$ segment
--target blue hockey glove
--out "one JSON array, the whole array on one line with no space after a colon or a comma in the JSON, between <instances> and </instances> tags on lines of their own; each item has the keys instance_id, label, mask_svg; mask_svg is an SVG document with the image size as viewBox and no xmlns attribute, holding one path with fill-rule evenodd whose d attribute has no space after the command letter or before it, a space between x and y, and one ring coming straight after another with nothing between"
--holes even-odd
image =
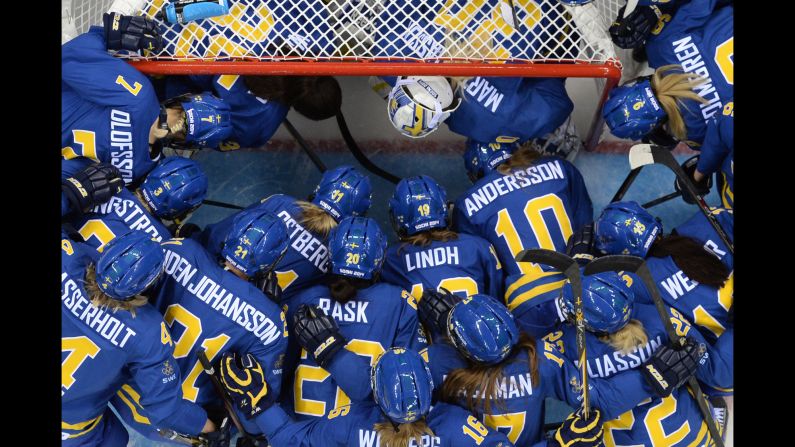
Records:
<instances>
[{"instance_id":1,"label":"blue hockey glove","mask_svg":"<svg viewBox=\"0 0 795 447\"><path fill-rule=\"evenodd\" d=\"M323 369L335 354L347 344L347 340L339 333L339 329L335 321L324 313L318 306L301 305L294 317L294 333L299 343L315 360Z\"/></svg>"},{"instance_id":2,"label":"blue hockey glove","mask_svg":"<svg viewBox=\"0 0 795 447\"><path fill-rule=\"evenodd\" d=\"M123 189L124 183L120 171L114 166L108 163L98 163L87 166L70 177L62 181L62 191L71 205L72 210L78 213L85 213L94 207L104 203Z\"/></svg>"},{"instance_id":3,"label":"blue hockey glove","mask_svg":"<svg viewBox=\"0 0 795 447\"><path fill-rule=\"evenodd\" d=\"M594 225L592 221L571 235L567 243L566 250L566 254L576 260L581 267L588 263L598 256L598 253L594 246Z\"/></svg>"},{"instance_id":4,"label":"blue hockey glove","mask_svg":"<svg viewBox=\"0 0 795 447\"><path fill-rule=\"evenodd\" d=\"M659 397L668 397L672 391L685 383L697 371L701 357L706 353L706 348L703 344L697 343L691 338L687 338L683 347L664 345L659 347L650 360L641 366L640 371L647 382Z\"/></svg>"},{"instance_id":5,"label":"blue hockey glove","mask_svg":"<svg viewBox=\"0 0 795 447\"><path fill-rule=\"evenodd\" d=\"M697 193L701 196L705 196L709 193L713 183L712 175L706 176L706 178L700 182L695 182L694 178L694 174L698 163L699 155L695 155L684 162L681 166L686 175L690 178L694 185ZM677 176L674 187L676 191L681 193L684 201L689 204L696 204L680 181L680 180Z\"/></svg>"},{"instance_id":6,"label":"blue hockey glove","mask_svg":"<svg viewBox=\"0 0 795 447\"><path fill-rule=\"evenodd\" d=\"M116 12L103 14L104 34L107 49L112 50L127 50L131 51L146 50L154 52L160 52L163 48L163 43L162 38L155 22L145 17L139 16L126 16Z\"/></svg>"},{"instance_id":7,"label":"blue hockey glove","mask_svg":"<svg viewBox=\"0 0 795 447\"><path fill-rule=\"evenodd\" d=\"M619 47L625 49L631 49L641 47L644 45L651 31L662 15L658 7L654 6L639 6L625 17L623 15L626 5L619 10L618 15L614 23L610 26L609 31L613 42Z\"/></svg>"}]
</instances>

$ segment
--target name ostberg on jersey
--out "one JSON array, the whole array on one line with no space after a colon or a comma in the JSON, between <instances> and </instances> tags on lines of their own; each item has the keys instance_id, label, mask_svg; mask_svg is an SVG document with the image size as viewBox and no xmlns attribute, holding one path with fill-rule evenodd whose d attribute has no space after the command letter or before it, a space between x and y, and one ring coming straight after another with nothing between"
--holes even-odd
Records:
<instances>
[{"instance_id":1,"label":"name ostberg on jersey","mask_svg":"<svg viewBox=\"0 0 795 447\"><path fill-rule=\"evenodd\" d=\"M291 242L291 247L301 254L307 261L313 264L323 273L327 273L328 269L328 249L324 243L316 238L308 231L301 226L288 212L283 210L277 214L284 222L288 231L292 230L289 235Z\"/></svg>"},{"instance_id":2,"label":"name ostberg on jersey","mask_svg":"<svg viewBox=\"0 0 795 447\"><path fill-rule=\"evenodd\" d=\"M142 231L150 235L158 242L162 242L163 238L159 233L149 217L138 203L131 199L124 199L118 196L114 196L108 202L97 206L92 210L96 213L104 215L114 213L126 223L130 229ZM129 212L130 214L125 216Z\"/></svg>"},{"instance_id":3,"label":"name ostberg on jersey","mask_svg":"<svg viewBox=\"0 0 795 447\"><path fill-rule=\"evenodd\" d=\"M110 115L110 128L111 164L117 167L121 173L124 180L129 183L132 179L133 175L133 142L131 117L129 113L120 110L112 109Z\"/></svg>"},{"instance_id":4,"label":"name ostberg on jersey","mask_svg":"<svg viewBox=\"0 0 795 447\"><path fill-rule=\"evenodd\" d=\"M470 217L488 205L497 198L513 191L550 180L561 180L565 179L563 169L558 159L529 167L497 178L485 184L467 196L464 201L464 204L467 216Z\"/></svg>"},{"instance_id":5,"label":"name ostberg on jersey","mask_svg":"<svg viewBox=\"0 0 795 447\"><path fill-rule=\"evenodd\" d=\"M692 42L692 36L689 35L681 39L672 42L673 50L684 71L698 74L706 80L703 83L692 88L697 94L708 101L706 104L699 103L699 107L701 111L703 119L707 120L713 116L716 112L722 108L721 100L717 91L714 86L708 70L696 44Z\"/></svg>"},{"instance_id":6,"label":"name ostberg on jersey","mask_svg":"<svg viewBox=\"0 0 795 447\"><path fill-rule=\"evenodd\" d=\"M260 311L243 300L229 292L210 278L204 275L197 277L197 268L192 265L185 259L164 247L165 257L165 274L169 275L191 294L218 312L261 340L264 345L269 345L280 337L280 327Z\"/></svg>"},{"instance_id":7,"label":"name ostberg on jersey","mask_svg":"<svg viewBox=\"0 0 795 447\"><path fill-rule=\"evenodd\" d=\"M450 264L459 265L459 255L457 246L449 246L447 247L438 247L413 253L414 254L406 254L404 257L407 273L416 269L421 269L433 267L446 264Z\"/></svg>"},{"instance_id":8,"label":"name ostberg on jersey","mask_svg":"<svg viewBox=\"0 0 795 447\"><path fill-rule=\"evenodd\" d=\"M136 332L125 324L113 316L112 312L107 312L91 303L84 295L82 289L79 288L77 284L66 272L62 272L62 302L85 326L91 329L115 346L120 348L124 348L129 339L135 336Z\"/></svg>"}]
</instances>

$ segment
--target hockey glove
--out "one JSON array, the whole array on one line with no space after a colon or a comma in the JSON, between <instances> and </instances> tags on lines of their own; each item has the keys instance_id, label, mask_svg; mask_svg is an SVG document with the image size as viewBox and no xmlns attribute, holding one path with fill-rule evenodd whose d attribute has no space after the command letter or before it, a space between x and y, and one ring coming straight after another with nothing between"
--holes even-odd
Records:
<instances>
[{"instance_id":1,"label":"hockey glove","mask_svg":"<svg viewBox=\"0 0 795 447\"><path fill-rule=\"evenodd\" d=\"M640 370L646 380L660 397L668 397L672 391L685 383L696 372L701 358L707 350L703 344L697 343L691 338L686 338L685 345L680 347L663 345L657 350L649 361L643 364Z\"/></svg>"},{"instance_id":2,"label":"hockey glove","mask_svg":"<svg viewBox=\"0 0 795 447\"><path fill-rule=\"evenodd\" d=\"M282 290L278 283L278 278L275 272L272 270L266 273L258 273L255 277L255 285L260 290L272 301L278 304L281 302L282 296Z\"/></svg>"},{"instance_id":3,"label":"hockey glove","mask_svg":"<svg viewBox=\"0 0 795 447\"><path fill-rule=\"evenodd\" d=\"M347 340L340 334L336 322L318 307L303 304L298 310L294 317L294 331L300 344L315 360L318 365L325 369L333 356L347 344Z\"/></svg>"},{"instance_id":4,"label":"hockey glove","mask_svg":"<svg viewBox=\"0 0 795 447\"><path fill-rule=\"evenodd\" d=\"M113 11L113 13L103 13L104 33L107 49L112 50L127 50L131 51L146 50L154 52L160 52L163 48L163 42L156 22L142 16L127 16Z\"/></svg>"},{"instance_id":5,"label":"hockey glove","mask_svg":"<svg viewBox=\"0 0 795 447\"><path fill-rule=\"evenodd\" d=\"M450 311L461 299L443 288L441 292L430 290L425 290L418 304L418 316L423 325L430 329L432 334L447 334L446 327L447 317Z\"/></svg>"},{"instance_id":6,"label":"hockey glove","mask_svg":"<svg viewBox=\"0 0 795 447\"><path fill-rule=\"evenodd\" d=\"M576 411L570 414L555 433L553 438L547 441L547 447L595 447L602 446L603 432L603 425L601 419L601 414L599 410L594 408L590 408L588 421L582 418L582 407Z\"/></svg>"},{"instance_id":7,"label":"hockey glove","mask_svg":"<svg viewBox=\"0 0 795 447\"><path fill-rule=\"evenodd\" d=\"M625 6L619 9L615 22L610 26L609 31L613 42L619 47L625 49L637 48L643 46L652 30L662 15L658 7L654 6L637 6L627 17L623 17Z\"/></svg>"},{"instance_id":8,"label":"hockey glove","mask_svg":"<svg viewBox=\"0 0 795 447\"><path fill-rule=\"evenodd\" d=\"M266 381L263 367L250 353L243 356L233 353L225 353L221 359L218 371L220 380L240 411L249 419L253 419L259 414L272 406L278 397L270 389Z\"/></svg>"},{"instance_id":9,"label":"hockey glove","mask_svg":"<svg viewBox=\"0 0 795 447\"><path fill-rule=\"evenodd\" d=\"M571 235L567 243L566 250L566 254L576 260L581 268L599 255L594 246L594 226L593 222L584 226L575 233Z\"/></svg>"},{"instance_id":10,"label":"hockey glove","mask_svg":"<svg viewBox=\"0 0 795 447\"><path fill-rule=\"evenodd\" d=\"M205 441L207 447L229 447L231 443L231 434L228 416L222 420L221 424L216 431L201 434L199 437Z\"/></svg>"},{"instance_id":11,"label":"hockey glove","mask_svg":"<svg viewBox=\"0 0 795 447\"><path fill-rule=\"evenodd\" d=\"M62 191L71 205L72 209L82 214L87 212L94 207L104 203L123 189L124 183L120 171L114 166L108 163L99 163L90 165L75 173L72 177L62 180Z\"/></svg>"},{"instance_id":12,"label":"hockey glove","mask_svg":"<svg viewBox=\"0 0 795 447\"><path fill-rule=\"evenodd\" d=\"M681 166L686 175L692 182L698 195L703 197L709 193L713 183L712 175L707 176L700 182L695 182L694 175L699 159L699 155L695 155L684 162ZM681 193L684 201L689 204L696 204L696 203L681 183L681 179L677 176L674 187L676 191Z\"/></svg>"}]
</instances>

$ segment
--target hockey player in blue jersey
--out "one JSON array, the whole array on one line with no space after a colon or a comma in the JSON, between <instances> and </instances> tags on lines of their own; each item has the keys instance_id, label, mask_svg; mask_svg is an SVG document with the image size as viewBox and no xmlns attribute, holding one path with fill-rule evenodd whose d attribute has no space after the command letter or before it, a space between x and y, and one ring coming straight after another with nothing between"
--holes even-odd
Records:
<instances>
[{"instance_id":1,"label":"hockey player in blue jersey","mask_svg":"<svg viewBox=\"0 0 795 447\"><path fill-rule=\"evenodd\" d=\"M493 247L485 240L477 236L452 231L449 227L446 191L431 177L422 175L403 179L399 182L389 203L390 220L401 241L388 247L381 280L406 288L419 302L425 289L434 290L443 288L462 297L482 293L502 297L503 283L502 270Z\"/></svg>"},{"instance_id":2,"label":"hockey player in blue jersey","mask_svg":"<svg viewBox=\"0 0 795 447\"><path fill-rule=\"evenodd\" d=\"M159 244L141 232L130 232L117 238L109 244L101 255L91 248L67 238L61 240L62 346L62 446L122 446L127 444L128 433L107 405L118 389L133 383L138 390L136 400L150 409L149 416L151 421L161 427L192 435L215 430L202 408L183 399L180 380L183 375L174 358L174 344L162 316L141 294L163 275L164 256Z\"/></svg>"},{"instance_id":3,"label":"hockey player in blue jersey","mask_svg":"<svg viewBox=\"0 0 795 447\"><path fill-rule=\"evenodd\" d=\"M133 191L123 189L103 204L96 206L90 211L68 221L80 235L85 243L101 251L103 246L118 235L134 230L143 231L159 243L172 237L172 232L162 220L173 220L190 212L200 206L206 194L208 181L198 162L184 157L164 157L153 170L149 172L140 186ZM86 160L76 159L63 162L94 166Z\"/></svg>"},{"instance_id":4,"label":"hockey player in blue jersey","mask_svg":"<svg viewBox=\"0 0 795 447\"><path fill-rule=\"evenodd\" d=\"M592 220L592 204L581 174L573 164L559 157L543 156L526 147L516 150L513 144L471 146L464 159L471 179L477 179L472 186L455 201L453 224L458 231L479 236L490 242L495 249L506 276L505 287L506 304L520 322L535 322L538 316L533 305L534 291L514 293L525 285L524 276L530 274L541 275L549 270L532 263L516 263L515 256L524 249L541 248L563 251L570 235Z\"/></svg>"},{"instance_id":5,"label":"hockey player in blue jersey","mask_svg":"<svg viewBox=\"0 0 795 447\"><path fill-rule=\"evenodd\" d=\"M564 357L553 343L535 339L517 328L512 314L497 300L486 295L475 295L458 302L449 311L437 315L436 327L447 327L450 344L444 343L431 345L425 353L435 382L441 388L440 397L445 402L461 405L472 412L488 426L495 429L508 428L507 436L515 445L539 447L547 445L542 436L544 399L549 396L563 401L574 407L581 406L580 373L575 364ZM676 388L682 384L694 373L700 354L695 348L670 357L672 363L662 362L662 358L651 357L659 371L666 373L660 379L637 371L624 371L607 380L597 378L589 381L590 404L599 411L596 422L613 419L656 393L664 382L668 388ZM586 445L598 445L598 439L591 439L595 443Z\"/></svg>"},{"instance_id":6,"label":"hockey player in blue jersey","mask_svg":"<svg viewBox=\"0 0 795 447\"><path fill-rule=\"evenodd\" d=\"M658 312L653 305L635 302L633 293L626 283L632 281L632 277L612 272L582 277L582 302L586 333L587 370L590 378L610 379L622 371L637 369L659 349L671 342ZM690 390L684 386L667 392L665 396L652 396L620 417L605 423L605 447L630 445L703 446L711 445L712 441L706 423ZM571 286L567 283L559 300L559 306L567 325L543 337L543 341L555 345L572 363L578 359L574 318L574 307ZM698 367L696 377L703 383L719 386L731 382L731 363L725 361L712 350L708 350ZM688 338L688 345L704 345L704 339L680 313L669 307L665 308L676 332ZM662 367L652 359L651 364L660 372Z\"/></svg>"},{"instance_id":7,"label":"hockey player in blue jersey","mask_svg":"<svg viewBox=\"0 0 795 447\"><path fill-rule=\"evenodd\" d=\"M81 157L97 162L111 163L119 169L125 182L129 184L136 182L152 169L159 159L162 144L197 147L214 147L227 137L231 131L228 106L210 94L173 98L160 105L149 79L130 65L108 53L107 49L121 49L121 43L146 48L151 39L143 37L144 28L157 35L153 23L146 18L124 16L117 13L107 13L105 17L106 27L93 27L87 32L62 45L62 156L66 159Z\"/></svg>"},{"instance_id":8,"label":"hockey player in blue jersey","mask_svg":"<svg viewBox=\"0 0 795 447\"><path fill-rule=\"evenodd\" d=\"M161 82L154 80L155 88L161 87L160 98L169 98L187 93L199 93L203 91L210 91L230 107L232 134L218 146L221 151L234 150L240 148L261 147L269 141L292 108L305 117L317 121L333 117L341 107L342 98L341 89L337 81L332 77L211 75L192 75L188 76L168 76Z\"/></svg>"},{"instance_id":9,"label":"hockey player in blue jersey","mask_svg":"<svg viewBox=\"0 0 795 447\"><path fill-rule=\"evenodd\" d=\"M268 384L261 372L265 367L252 358L226 354L222 359L218 374L238 407L262 429L273 447L344 447L352 446L365 447L419 447L423 446L444 447L513 447L504 434L486 427L463 408L443 403L431 404L431 392L433 385L430 373L422 358L413 350L402 348L390 348L378 358L372 369L366 368L369 375L367 382L373 384L372 399L365 401L345 404L329 412L328 417L297 421L291 418L280 406L276 405Z\"/></svg>"},{"instance_id":10,"label":"hockey player in blue jersey","mask_svg":"<svg viewBox=\"0 0 795 447\"><path fill-rule=\"evenodd\" d=\"M733 155L734 119L733 108L733 97L724 106L722 111L709 121L704 142L701 146L697 164L691 175L696 185L701 184L714 173L718 172L718 179L719 191L723 207L729 209L733 209Z\"/></svg>"},{"instance_id":11,"label":"hockey player in blue jersey","mask_svg":"<svg viewBox=\"0 0 795 447\"><path fill-rule=\"evenodd\" d=\"M207 408L208 412L221 408L220 396L215 393L199 359L203 353L213 363L225 352L249 353L268 366L266 376L273 389L278 393L282 379L282 365L287 344L287 324L282 310L248 280L261 272L270 270L286 250L288 241L285 226L277 217L264 211L254 210L237 216L222 252L222 265L193 240L176 238L161 243L165 256L164 277L156 287L153 300L155 307L164 315L164 319L174 337L174 357L184 377L181 383L185 399ZM123 390L113 404L126 423L148 437L153 438L156 425L145 421L149 409L134 400L136 390L133 386L131 390ZM249 433L257 434L258 430L254 424L246 424L245 428Z\"/></svg>"},{"instance_id":12,"label":"hockey player in blue jersey","mask_svg":"<svg viewBox=\"0 0 795 447\"><path fill-rule=\"evenodd\" d=\"M281 303L286 302L298 292L314 285L329 272L327 240L329 232L336 227L340 220L349 216L363 216L370 207L372 189L370 178L352 166L339 166L324 173L320 182L307 200L300 200L284 194L275 194L249 206L246 210L258 209L267 210L281 218L287 226L290 244L284 257L274 269L282 292ZM219 255L236 213L214 224L209 225L199 234L193 236L210 254Z\"/></svg>"},{"instance_id":13,"label":"hockey player in blue jersey","mask_svg":"<svg viewBox=\"0 0 795 447\"><path fill-rule=\"evenodd\" d=\"M343 220L332 232L329 242L331 270L325 279L325 283L303 291L289 301L288 318L292 325L292 340L289 355L297 364L292 391L283 402L300 419L322 417L344 403L366 400L371 395L367 379L368 365L374 364L378 356L391 346L420 350L426 346L427 339L419 324L415 298L401 287L378 281L386 248L386 240L376 222L370 218L350 217Z\"/></svg>"}]
</instances>

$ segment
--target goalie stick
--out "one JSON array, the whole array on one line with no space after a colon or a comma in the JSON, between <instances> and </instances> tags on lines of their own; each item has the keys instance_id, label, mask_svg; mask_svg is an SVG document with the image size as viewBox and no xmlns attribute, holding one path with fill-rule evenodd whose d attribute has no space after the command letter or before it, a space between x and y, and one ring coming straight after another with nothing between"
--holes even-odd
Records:
<instances>
[{"instance_id":1,"label":"goalie stick","mask_svg":"<svg viewBox=\"0 0 795 447\"><path fill-rule=\"evenodd\" d=\"M321 173L325 173L327 169L325 165L319 157L315 152L311 150L307 143L302 136L292 124L289 120L285 118L282 123L291 135L296 141L319 170Z\"/></svg>"},{"instance_id":2,"label":"goalie stick","mask_svg":"<svg viewBox=\"0 0 795 447\"><path fill-rule=\"evenodd\" d=\"M567 277L572 287L574 302L576 337L576 342L578 353L582 390L583 417L586 421L589 416L589 400L588 383L587 362L585 340L585 327L582 303L582 289L579 265L575 260L565 254L546 249L529 249L520 251L515 258L517 262L532 262L551 266L560 271Z\"/></svg>"},{"instance_id":3,"label":"goalie stick","mask_svg":"<svg viewBox=\"0 0 795 447\"><path fill-rule=\"evenodd\" d=\"M349 130L341 110L338 110L336 116L338 126L344 140L350 151L361 165L365 167L369 171L394 184L398 184L401 178L381 168L368 159L358 146Z\"/></svg>"},{"instance_id":4,"label":"goalie stick","mask_svg":"<svg viewBox=\"0 0 795 447\"><path fill-rule=\"evenodd\" d=\"M640 257L625 255L609 255L595 259L586 265L583 272L586 276L608 271L623 272L630 272L639 276L646 288L650 293L656 309L663 322L668 338L678 346L684 346L686 339L676 333L665 305L645 261ZM716 447L724 447L723 439L715 422L712 411L710 410L700 386L694 374L689 378L687 383L694 396L700 411Z\"/></svg>"},{"instance_id":5,"label":"goalie stick","mask_svg":"<svg viewBox=\"0 0 795 447\"><path fill-rule=\"evenodd\" d=\"M630 165L633 170L649 164L660 164L670 169L676 176L686 191L694 200L702 213L731 253L734 254L734 248L728 236L712 214L703 198L698 195L692 181L685 173L668 148L647 144L634 145L630 150L629 157Z\"/></svg>"}]
</instances>

